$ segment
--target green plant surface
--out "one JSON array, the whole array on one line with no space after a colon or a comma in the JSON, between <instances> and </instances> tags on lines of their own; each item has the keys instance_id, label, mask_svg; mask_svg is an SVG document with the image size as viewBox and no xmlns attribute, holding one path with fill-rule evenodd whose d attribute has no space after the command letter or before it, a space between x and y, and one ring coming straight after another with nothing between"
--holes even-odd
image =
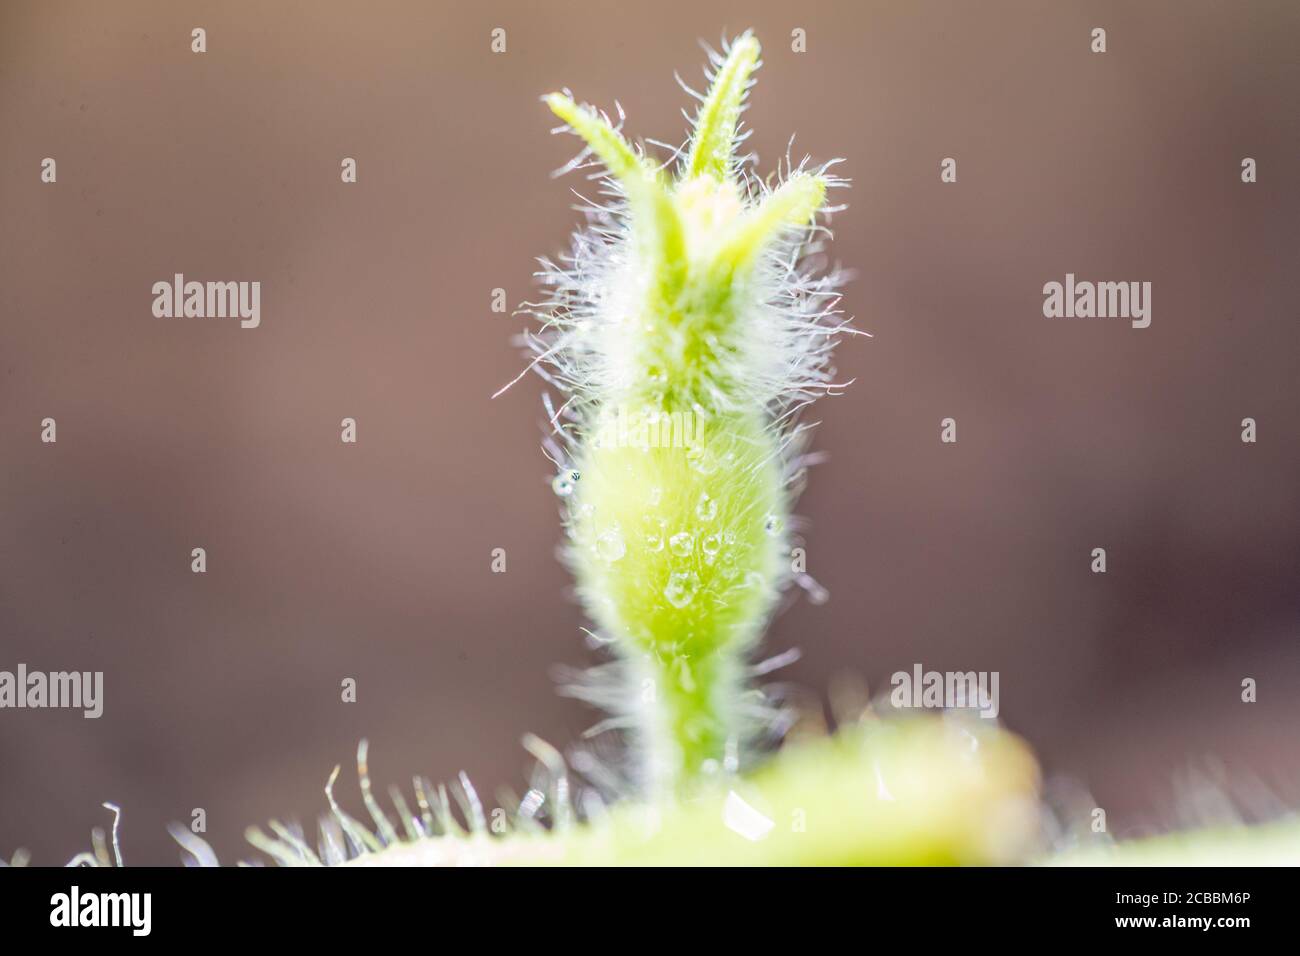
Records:
<instances>
[{"instance_id":1,"label":"green plant surface","mask_svg":"<svg viewBox=\"0 0 1300 956\"><path fill-rule=\"evenodd\" d=\"M1046 858L1041 862L1056 866L1130 866L1153 867L1182 866L1294 866L1300 863L1300 822L1294 816L1266 824L1252 825L1240 824L1119 841L1109 846L1065 851Z\"/></svg>"},{"instance_id":2,"label":"green plant surface","mask_svg":"<svg viewBox=\"0 0 1300 956\"><path fill-rule=\"evenodd\" d=\"M516 832L502 839L483 833L399 844L352 861L358 865L922 865L989 864L1019 861L1034 848L1038 830L1037 767L1024 744L1007 732L969 720L921 717L883 720L868 719L833 736L810 738L791 745L751 776L686 800L626 804L612 809L608 816L565 829Z\"/></svg>"}]
</instances>

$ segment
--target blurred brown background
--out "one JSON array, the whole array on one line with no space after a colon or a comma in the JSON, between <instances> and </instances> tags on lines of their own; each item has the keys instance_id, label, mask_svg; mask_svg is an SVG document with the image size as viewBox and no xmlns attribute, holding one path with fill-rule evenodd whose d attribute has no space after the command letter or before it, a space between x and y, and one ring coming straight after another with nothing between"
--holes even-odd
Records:
<instances>
[{"instance_id":1,"label":"blurred brown background","mask_svg":"<svg viewBox=\"0 0 1300 956\"><path fill-rule=\"evenodd\" d=\"M749 119L765 170L797 131L796 155L842 156L854 186L835 222L837 258L858 272L845 304L874 338L846 344L839 369L857 384L821 407L817 446L832 453L803 498L810 570L833 595L824 607L801 601L775 621L767 647L806 651L785 677L820 693L847 673L881 690L896 669L1000 670L1003 719L1035 744L1049 770L1085 781L1119 832L1170 821L1183 772L1221 758L1227 776L1300 806L1300 423L1297 419L1300 277L1300 7L1293 3L587 3L4 3L0 29L0 668L104 670L106 712L0 711L0 855L24 845L49 864L85 848L104 799L122 804L127 862L176 862L164 825L202 806L223 861L249 855L241 830L272 816L314 817L326 776L367 735L377 784L467 770L485 793L522 782L524 731L566 744L597 717L553 692L551 665L591 661L555 550L560 526L539 439L541 383L530 378L494 402L488 396L522 367L508 340L521 321L489 312L491 289L505 287L512 307L532 293L533 257L564 248L580 177L548 178L574 152L537 99L562 85L607 108L621 100L632 134L677 142L685 132L673 70L694 83L703 59L696 42L753 26L767 48ZM179 272L192 279L262 281L262 328L242 331L234 320L153 319L151 284ZM1069 271L1085 279L1153 282L1153 322L1043 319L1041 286ZM939 420L957 418L959 443L940 445ZM339 443L342 417L358 419L359 444ZM1108 53L1089 53L1091 27L1108 29ZM1109 573L1089 573L1090 550L1107 548ZM359 183L340 183L342 157L358 159ZM1259 421L1258 445L1238 440L1244 416ZM1240 183L1242 157L1258 160L1259 183ZM58 419L58 444L38 440L43 417ZM494 547L508 549L509 573L489 573ZM957 158L958 183L940 183L939 161ZM1239 702L1245 676L1259 680L1259 703ZM194 546L208 549L208 574L189 571ZM359 702L340 703L339 682L357 678ZM208 53L189 52L193 27L207 28ZM57 158L58 184L38 180L45 156ZM488 51L495 26L508 30L508 53ZM793 28L807 30L808 52L790 52Z\"/></svg>"}]
</instances>

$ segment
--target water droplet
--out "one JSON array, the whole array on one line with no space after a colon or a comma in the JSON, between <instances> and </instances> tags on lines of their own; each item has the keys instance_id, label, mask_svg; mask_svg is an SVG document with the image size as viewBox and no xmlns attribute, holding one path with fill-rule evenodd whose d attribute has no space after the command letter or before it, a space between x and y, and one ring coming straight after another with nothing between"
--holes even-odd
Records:
<instances>
[{"instance_id":1,"label":"water droplet","mask_svg":"<svg viewBox=\"0 0 1300 956\"><path fill-rule=\"evenodd\" d=\"M619 529L615 527L602 532L597 539L596 546L597 552L602 559L610 563L619 561L626 552L626 545Z\"/></svg>"},{"instance_id":2,"label":"water droplet","mask_svg":"<svg viewBox=\"0 0 1300 956\"><path fill-rule=\"evenodd\" d=\"M649 504L652 506L656 506L661 503L663 495L663 489L659 486L655 486L651 488L649 495Z\"/></svg>"},{"instance_id":3,"label":"water droplet","mask_svg":"<svg viewBox=\"0 0 1300 956\"><path fill-rule=\"evenodd\" d=\"M659 552L663 550L664 546L664 539L662 534L657 532L649 532L646 536L646 545L649 550L653 552Z\"/></svg>"},{"instance_id":4,"label":"water droplet","mask_svg":"<svg viewBox=\"0 0 1300 956\"><path fill-rule=\"evenodd\" d=\"M690 570L681 572L673 572L664 591L665 598L675 607L680 609L690 604L699 588L699 576Z\"/></svg>"},{"instance_id":5,"label":"water droplet","mask_svg":"<svg viewBox=\"0 0 1300 956\"><path fill-rule=\"evenodd\" d=\"M685 557L690 555L694 547L694 540L691 534L686 532L681 532L672 536L669 541L669 545L672 553L680 557Z\"/></svg>"},{"instance_id":6,"label":"water droplet","mask_svg":"<svg viewBox=\"0 0 1300 956\"><path fill-rule=\"evenodd\" d=\"M702 521L711 521L716 517L718 509L718 503L706 493L702 493L696 507L696 515Z\"/></svg>"},{"instance_id":7,"label":"water droplet","mask_svg":"<svg viewBox=\"0 0 1300 956\"><path fill-rule=\"evenodd\" d=\"M764 524L764 529L768 535L775 536L781 533L783 527L783 523L780 517L774 514L768 514L765 519Z\"/></svg>"},{"instance_id":8,"label":"water droplet","mask_svg":"<svg viewBox=\"0 0 1300 956\"><path fill-rule=\"evenodd\" d=\"M573 469L565 469L555 476L552 482L552 490L561 497L567 497L573 493L577 482L580 478L580 472Z\"/></svg>"},{"instance_id":9,"label":"water droplet","mask_svg":"<svg viewBox=\"0 0 1300 956\"><path fill-rule=\"evenodd\" d=\"M703 475L710 475L717 471L718 465L716 457L712 454L703 450L699 445L688 452L687 461L691 468Z\"/></svg>"},{"instance_id":10,"label":"water droplet","mask_svg":"<svg viewBox=\"0 0 1300 956\"><path fill-rule=\"evenodd\" d=\"M721 546L721 537L717 533L706 536L702 541L701 547L704 553L711 558L717 555Z\"/></svg>"}]
</instances>

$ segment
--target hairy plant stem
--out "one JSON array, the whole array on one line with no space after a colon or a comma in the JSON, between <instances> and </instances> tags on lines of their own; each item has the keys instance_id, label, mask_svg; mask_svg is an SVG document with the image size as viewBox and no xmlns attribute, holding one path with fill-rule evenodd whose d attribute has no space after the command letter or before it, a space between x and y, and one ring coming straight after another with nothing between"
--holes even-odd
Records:
<instances>
[{"instance_id":1,"label":"hairy plant stem","mask_svg":"<svg viewBox=\"0 0 1300 956\"><path fill-rule=\"evenodd\" d=\"M783 494L771 440L754 416L736 414L707 420L694 449L591 446L584 456L571 529L581 590L602 629L616 636L615 651L628 660L635 725L633 736L642 760L642 781L651 795L691 789L699 776L729 763L728 758L756 732L746 715L745 656L757 639L781 578Z\"/></svg>"}]
</instances>

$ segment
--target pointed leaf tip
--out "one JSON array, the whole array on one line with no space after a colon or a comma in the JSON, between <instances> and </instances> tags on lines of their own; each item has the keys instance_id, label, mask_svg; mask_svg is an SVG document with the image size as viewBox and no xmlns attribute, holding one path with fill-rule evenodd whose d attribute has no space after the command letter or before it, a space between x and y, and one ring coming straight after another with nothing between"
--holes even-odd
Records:
<instances>
[{"instance_id":1,"label":"pointed leaf tip","mask_svg":"<svg viewBox=\"0 0 1300 956\"><path fill-rule=\"evenodd\" d=\"M685 168L685 177L709 176L719 181L725 179L729 171L734 150L739 122L751 76L758 65L761 46L755 37L747 31L733 43L725 60L716 72L709 91L697 114L691 145Z\"/></svg>"},{"instance_id":2,"label":"pointed leaf tip","mask_svg":"<svg viewBox=\"0 0 1300 956\"><path fill-rule=\"evenodd\" d=\"M587 145L592 152L605 166L613 176L628 185L647 176L649 172L646 164L607 119L592 108L578 105L571 97L561 93L550 93L542 99L557 117L566 123Z\"/></svg>"},{"instance_id":3,"label":"pointed leaf tip","mask_svg":"<svg viewBox=\"0 0 1300 956\"><path fill-rule=\"evenodd\" d=\"M669 194L663 187L657 169L635 151L605 117L590 107L580 106L565 94L552 93L542 97L550 109L585 141L591 151L623 186L633 212L633 221L641 248L659 262L661 294L670 299L680 285L683 277L685 244L681 224Z\"/></svg>"},{"instance_id":4,"label":"pointed leaf tip","mask_svg":"<svg viewBox=\"0 0 1300 956\"><path fill-rule=\"evenodd\" d=\"M733 236L719 253L719 261L734 274L753 264L765 248L789 230L808 226L824 203L828 183L823 176L797 172L762 199L759 205L749 211Z\"/></svg>"}]
</instances>

